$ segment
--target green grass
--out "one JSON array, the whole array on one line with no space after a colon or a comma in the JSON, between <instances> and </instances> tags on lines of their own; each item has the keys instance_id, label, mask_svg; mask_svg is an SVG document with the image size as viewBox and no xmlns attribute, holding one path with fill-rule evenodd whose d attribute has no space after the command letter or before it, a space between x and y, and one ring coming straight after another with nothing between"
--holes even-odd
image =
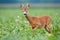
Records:
<instances>
[{"instance_id":1,"label":"green grass","mask_svg":"<svg viewBox=\"0 0 60 40\"><path fill-rule=\"evenodd\" d=\"M23 14L23 12L19 9L0 9L0 40L60 40L60 8L56 9L58 8L32 8L29 10L29 14L32 16L39 16L46 15L50 16L52 20L51 23L52 24L51 29L53 33L53 34L54 35L50 36L47 34L45 33L47 33L45 29L43 28L38 29L34 31L33 32L30 26L28 22L27 24L27 21ZM19 15L19 19L18 17ZM17 19L17 23L16 21Z\"/></svg>"}]
</instances>

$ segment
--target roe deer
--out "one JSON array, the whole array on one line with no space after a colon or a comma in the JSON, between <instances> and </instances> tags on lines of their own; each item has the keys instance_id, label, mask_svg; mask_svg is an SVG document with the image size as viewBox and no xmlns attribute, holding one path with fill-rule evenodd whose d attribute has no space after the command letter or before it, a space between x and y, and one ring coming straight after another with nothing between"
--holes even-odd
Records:
<instances>
[{"instance_id":1,"label":"roe deer","mask_svg":"<svg viewBox=\"0 0 60 40\"><path fill-rule=\"evenodd\" d=\"M21 4L20 7L24 14L26 18L29 22L31 26L32 30L36 30L37 28L44 27L47 32L50 33L51 33L50 26L51 18L48 16L39 16L41 17L30 16L27 11L30 7L29 3L25 8L23 4Z\"/></svg>"}]
</instances>

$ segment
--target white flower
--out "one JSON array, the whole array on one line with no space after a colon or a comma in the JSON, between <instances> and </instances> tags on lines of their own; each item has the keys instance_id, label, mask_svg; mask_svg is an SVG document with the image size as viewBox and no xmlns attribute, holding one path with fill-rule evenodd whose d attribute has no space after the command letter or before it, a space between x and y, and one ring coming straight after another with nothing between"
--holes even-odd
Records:
<instances>
[{"instance_id":1,"label":"white flower","mask_svg":"<svg viewBox=\"0 0 60 40\"><path fill-rule=\"evenodd\" d=\"M28 21L24 21L24 23L28 23Z\"/></svg>"},{"instance_id":2,"label":"white flower","mask_svg":"<svg viewBox=\"0 0 60 40\"><path fill-rule=\"evenodd\" d=\"M19 18L19 16L16 17Z\"/></svg>"},{"instance_id":3,"label":"white flower","mask_svg":"<svg viewBox=\"0 0 60 40\"><path fill-rule=\"evenodd\" d=\"M19 17L18 15L15 21L18 22L19 22Z\"/></svg>"}]
</instances>

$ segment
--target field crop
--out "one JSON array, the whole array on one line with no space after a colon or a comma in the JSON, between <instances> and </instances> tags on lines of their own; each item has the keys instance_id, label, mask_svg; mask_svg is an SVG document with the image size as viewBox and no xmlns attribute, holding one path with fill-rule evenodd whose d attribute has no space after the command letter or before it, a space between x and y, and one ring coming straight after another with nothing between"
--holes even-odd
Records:
<instances>
[{"instance_id":1,"label":"field crop","mask_svg":"<svg viewBox=\"0 0 60 40\"><path fill-rule=\"evenodd\" d=\"M0 11L0 40L60 40L60 8L32 8L29 10L28 10L30 15L33 16L39 16L46 15L50 16L52 20L51 21L51 29L53 33L53 34L49 36L49 35L44 28L41 28L34 31L31 29L31 27L28 22L24 16L22 11L21 10L17 8L17 9L6 8L6 9L1 8Z\"/></svg>"}]
</instances>

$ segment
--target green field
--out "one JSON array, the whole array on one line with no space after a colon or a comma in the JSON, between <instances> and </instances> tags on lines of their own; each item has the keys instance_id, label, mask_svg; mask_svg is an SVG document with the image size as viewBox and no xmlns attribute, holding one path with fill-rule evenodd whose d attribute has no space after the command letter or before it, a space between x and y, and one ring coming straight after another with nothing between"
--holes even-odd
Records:
<instances>
[{"instance_id":1,"label":"green field","mask_svg":"<svg viewBox=\"0 0 60 40\"><path fill-rule=\"evenodd\" d=\"M38 29L34 31L34 34L29 24L24 16L22 11L21 10L17 8L15 9L7 8L5 9L1 8L0 11L0 40L60 40L60 8L32 8L29 10L29 14L32 16L39 16L46 15L50 16L52 20L51 23L51 29L53 33L50 37L49 34L47 34L46 30L43 28Z\"/></svg>"}]
</instances>

